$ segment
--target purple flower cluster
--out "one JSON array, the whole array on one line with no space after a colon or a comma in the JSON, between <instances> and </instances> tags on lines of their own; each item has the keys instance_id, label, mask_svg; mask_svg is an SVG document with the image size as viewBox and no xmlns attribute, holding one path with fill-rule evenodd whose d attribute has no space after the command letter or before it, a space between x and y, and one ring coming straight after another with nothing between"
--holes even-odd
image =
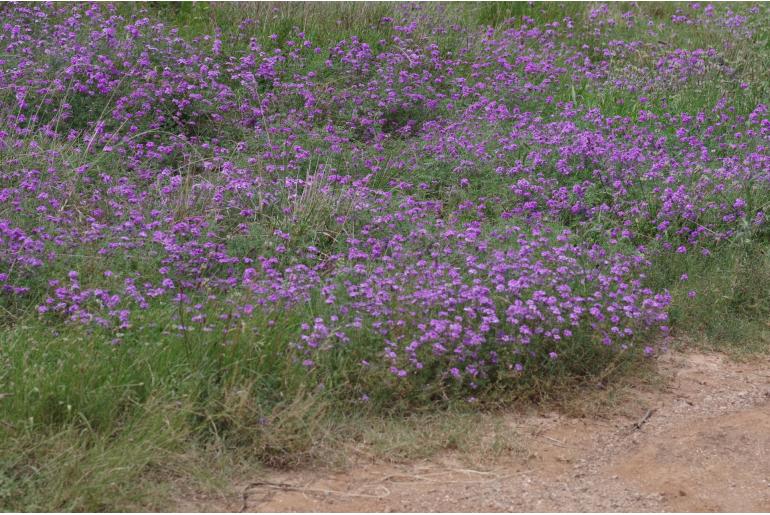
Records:
<instances>
[{"instance_id":1,"label":"purple flower cluster","mask_svg":"<svg viewBox=\"0 0 770 515\"><path fill-rule=\"evenodd\" d=\"M748 108L724 92L708 105L685 111L671 106L679 88L715 83L737 84L730 91L749 89L723 57L738 40L751 40L757 9L736 12L692 5L664 24L602 6L588 12L586 33L579 33L572 18L542 24L526 16L478 30L421 14L420 5L379 21L381 40L367 41L355 35L321 48L301 29L260 39L256 20L244 20L238 30L188 39L143 11L126 18L112 4L9 4L0 5L0 299L8 306L32 302L41 316L127 331L137 312L172 304L178 331L207 330L259 315L274 321L287 311L303 313L289 348L305 366L313 367L321 353L374 340L364 366L383 366L399 378L437 369L441 378L475 384L499 370L522 374L534 360L559 361L563 344L579 335L589 343L626 349L650 328L666 331L668 293L647 288L644 272L657 252L707 252L710 245L766 230L765 212L770 194L770 119L765 103ZM725 48L672 48L650 42L683 26L725 34ZM650 41L612 39L617 28L648 26Z\"/></svg>"},{"instance_id":2,"label":"purple flower cluster","mask_svg":"<svg viewBox=\"0 0 770 515\"><path fill-rule=\"evenodd\" d=\"M403 377L439 362L445 374L479 380L503 365L519 372L525 364L546 355L555 360L559 348L576 333L593 334L596 343L628 348L637 330L664 327L669 296L657 294L643 286L644 258L606 251L603 247L577 244L568 229L558 233L546 227L523 228L513 225L484 234L480 223L468 223L460 230L436 218L388 241L384 250L380 240L372 240L374 247L361 248L361 262L339 268L344 280L327 280L321 289L325 303L334 307L328 320L317 318L312 326L306 325L299 348L311 357L320 348L352 344L364 333L378 335L385 344L384 355L393 373ZM361 234L368 234L372 228L364 227Z\"/></svg>"}]
</instances>

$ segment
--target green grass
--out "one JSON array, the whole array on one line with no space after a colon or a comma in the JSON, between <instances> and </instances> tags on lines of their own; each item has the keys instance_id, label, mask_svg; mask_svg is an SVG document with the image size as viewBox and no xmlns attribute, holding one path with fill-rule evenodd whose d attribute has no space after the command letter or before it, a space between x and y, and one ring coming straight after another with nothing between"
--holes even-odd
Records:
<instances>
[{"instance_id":1,"label":"green grass","mask_svg":"<svg viewBox=\"0 0 770 515\"><path fill-rule=\"evenodd\" d=\"M169 479L187 469L193 478L195 462L187 457L195 451L180 419L180 411L150 401L134 407L133 415L108 431L89 427L85 421L48 428L31 420L16 422L22 427L3 427L0 446L0 506L9 511L64 511L161 510L170 503Z\"/></svg>"},{"instance_id":2,"label":"green grass","mask_svg":"<svg viewBox=\"0 0 770 515\"><path fill-rule=\"evenodd\" d=\"M770 255L770 246L753 243L745 246L725 246L706 258L698 255L669 255L657 259L651 273L650 282L654 285L666 285L671 289L673 298L670 312L672 327L676 336L697 347L726 352L737 357L745 357L770 351ZM683 274L688 274L685 281L680 280ZM697 292L693 298L690 292Z\"/></svg>"}]
</instances>

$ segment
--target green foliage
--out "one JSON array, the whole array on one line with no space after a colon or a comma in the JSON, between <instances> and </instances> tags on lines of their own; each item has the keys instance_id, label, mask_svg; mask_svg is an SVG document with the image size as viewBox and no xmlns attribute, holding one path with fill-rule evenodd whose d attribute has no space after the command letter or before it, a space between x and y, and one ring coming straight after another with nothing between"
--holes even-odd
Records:
<instances>
[{"instance_id":1,"label":"green foliage","mask_svg":"<svg viewBox=\"0 0 770 515\"><path fill-rule=\"evenodd\" d=\"M672 289L671 321L677 335L696 344L710 349L726 351L734 355L743 356L770 350L770 254L770 249L766 243L750 242L743 245L726 245L707 257L692 254L663 256L656 260L650 279L651 287L667 286ZM687 275L686 280L682 280L683 274Z\"/></svg>"}]
</instances>

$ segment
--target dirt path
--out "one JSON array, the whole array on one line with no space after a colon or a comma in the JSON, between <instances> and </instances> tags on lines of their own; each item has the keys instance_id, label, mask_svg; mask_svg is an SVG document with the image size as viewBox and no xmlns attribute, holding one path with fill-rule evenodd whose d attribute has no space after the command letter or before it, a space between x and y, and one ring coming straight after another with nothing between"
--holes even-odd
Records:
<instances>
[{"instance_id":1,"label":"dirt path","mask_svg":"<svg viewBox=\"0 0 770 515\"><path fill-rule=\"evenodd\" d=\"M748 363L735 363L719 355L692 353L674 353L660 359L661 373L668 378L667 387L635 391L633 402L634 417L617 414L606 420L567 417L562 415L505 417L503 428L522 436L522 450L491 460L448 452L424 462L397 464L354 462L345 472L311 471L274 473L263 479L266 483L247 488L246 510L275 512L294 511L405 511L473 512L488 511L770 511L770 360L764 359ZM639 429L633 425L649 415ZM241 506L228 506L227 510L237 510Z\"/></svg>"}]
</instances>

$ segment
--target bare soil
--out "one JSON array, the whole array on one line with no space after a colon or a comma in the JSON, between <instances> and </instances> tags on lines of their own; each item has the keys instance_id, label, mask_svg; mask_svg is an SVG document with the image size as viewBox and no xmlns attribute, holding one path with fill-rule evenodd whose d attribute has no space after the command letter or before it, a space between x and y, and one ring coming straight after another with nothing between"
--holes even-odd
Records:
<instances>
[{"instance_id":1,"label":"bare soil","mask_svg":"<svg viewBox=\"0 0 770 515\"><path fill-rule=\"evenodd\" d=\"M609 417L573 417L561 413L505 414L494 430L515 432L519 446L492 458L465 451L447 451L422 462L392 463L357 457L344 470L328 469L268 472L237 486L242 494L225 501L185 501L179 505L183 510L273 512L369 512L374 511L421 512L664 511L711 511L770 512L770 359L764 358L738 363L720 354L671 353L658 360L664 386L639 385Z\"/></svg>"}]
</instances>

